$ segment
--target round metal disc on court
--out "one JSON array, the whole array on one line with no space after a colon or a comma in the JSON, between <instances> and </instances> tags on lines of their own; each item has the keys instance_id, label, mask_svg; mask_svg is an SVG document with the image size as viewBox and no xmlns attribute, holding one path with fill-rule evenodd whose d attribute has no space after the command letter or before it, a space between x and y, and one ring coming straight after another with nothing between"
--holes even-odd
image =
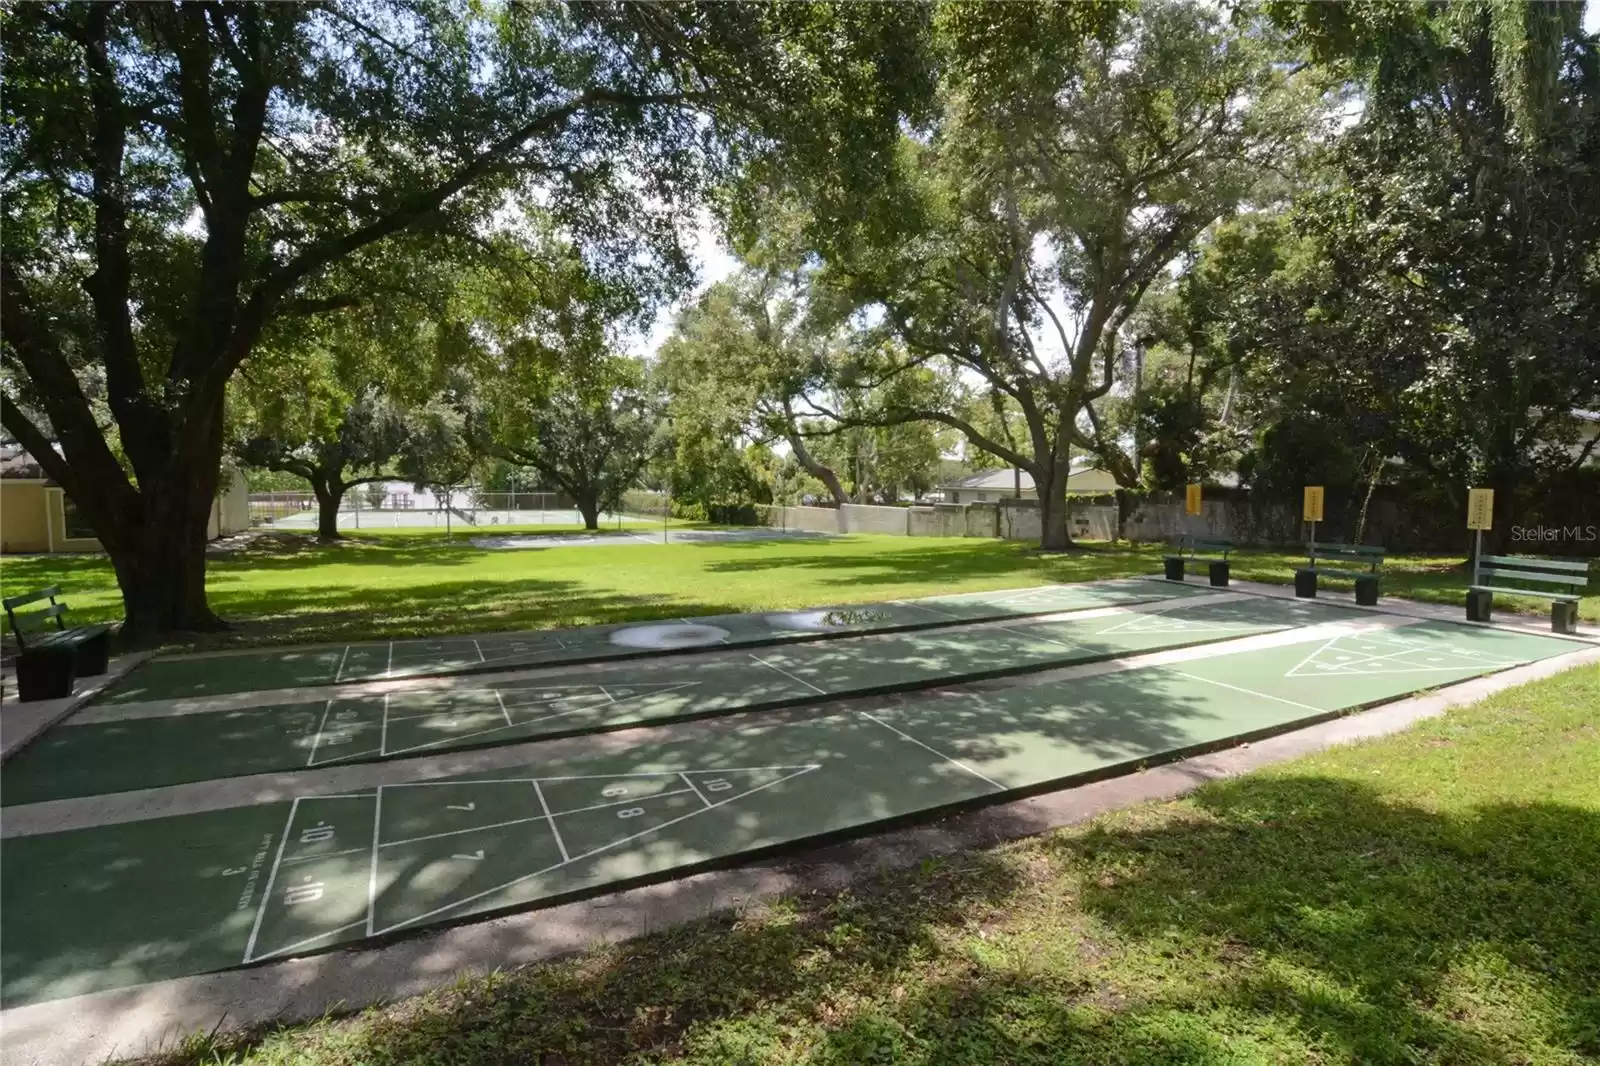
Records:
<instances>
[{"instance_id":1,"label":"round metal disc on court","mask_svg":"<svg viewBox=\"0 0 1600 1066\"><path fill-rule=\"evenodd\" d=\"M729 631L716 626L697 624L680 623L635 626L620 630L610 635L610 642L620 646L645 649L668 650L711 645L723 642L729 635Z\"/></svg>"}]
</instances>

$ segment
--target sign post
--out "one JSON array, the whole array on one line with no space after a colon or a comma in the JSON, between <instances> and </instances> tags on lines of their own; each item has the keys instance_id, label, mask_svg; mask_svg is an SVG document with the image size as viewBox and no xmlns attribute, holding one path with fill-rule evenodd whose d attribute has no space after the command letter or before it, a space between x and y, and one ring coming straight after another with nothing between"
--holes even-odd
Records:
<instances>
[{"instance_id":1,"label":"sign post","mask_svg":"<svg viewBox=\"0 0 1600 1066\"><path fill-rule=\"evenodd\" d=\"M1198 483L1191 483L1186 486L1186 514L1196 516L1201 515L1202 493L1202 486Z\"/></svg>"},{"instance_id":2,"label":"sign post","mask_svg":"<svg viewBox=\"0 0 1600 1066\"><path fill-rule=\"evenodd\" d=\"M1493 527L1494 490L1490 488L1471 488L1469 492L1467 512L1467 528L1474 530L1473 575L1472 584L1476 585L1480 583L1479 577L1482 531Z\"/></svg>"},{"instance_id":3,"label":"sign post","mask_svg":"<svg viewBox=\"0 0 1600 1066\"><path fill-rule=\"evenodd\" d=\"M1314 555L1316 525L1324 519L1324 509L1325 491L1323 486L1305 486L1303 494L1303 520L1310 523L1310 531L1309 540Z\"/></svg>"}]
</instances>

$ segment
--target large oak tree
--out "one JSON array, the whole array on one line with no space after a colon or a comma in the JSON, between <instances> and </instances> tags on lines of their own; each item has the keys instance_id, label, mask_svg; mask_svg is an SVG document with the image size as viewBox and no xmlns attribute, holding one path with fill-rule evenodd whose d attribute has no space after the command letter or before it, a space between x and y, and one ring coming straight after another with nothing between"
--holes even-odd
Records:
<instances>
[{"instance_id":1,"label":"large oak tree","mask_svg":"<svg viewBox=\"0 0 1600 1066\"><path fill-rule=\"evenodd\" d=\"M379 262L390 240L432 241L439 256L476 243L510 205L552 215L595 267L625 270L645 257L682 270L677 231L695 197L726 167L778 166L785 151L818 204L843 210L873 181L881 144L925 94L926 76L917 52L928 13L921 6L430 4L391 0L335 0L317 5L236 3L28 4L6 10L7 80L0 150L6 244L0 269L4 374L0 421L66 490L100 536L118 576L130 635L217 626L206 600L204 538L223 445L225 388L236 369L297 316L332 313L362 300L362 262Z\"/></svg>"}]
</instances>

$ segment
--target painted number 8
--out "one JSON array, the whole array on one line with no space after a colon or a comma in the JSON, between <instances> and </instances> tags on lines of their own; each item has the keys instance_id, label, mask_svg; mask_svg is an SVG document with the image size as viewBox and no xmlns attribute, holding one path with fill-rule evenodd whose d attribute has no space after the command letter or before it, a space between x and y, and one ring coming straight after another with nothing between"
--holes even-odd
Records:
<instances>
[{"instance_id":1,"label":"painted number 8","mask_svg":"<svg viewBox=\"0 0 1600 1066\"><path fill-rule=\"evenodd\" d=\"M627 790L624 786L614 785L604 788L602 792L603 797L612 798L623 796L627 794Z\"/></svg>"},{"instance_id":2,"label":"painted number 8","mask_svg":"<svg viewBox=\"0 0 1600 1066\"><path fill-rule=\"evenodd\" d=\"M618 811L617 816L620 819L627 819L639 816L645 813L645 809L641 807L633 807L624 809Z\"/></svg>"}]
</instances>

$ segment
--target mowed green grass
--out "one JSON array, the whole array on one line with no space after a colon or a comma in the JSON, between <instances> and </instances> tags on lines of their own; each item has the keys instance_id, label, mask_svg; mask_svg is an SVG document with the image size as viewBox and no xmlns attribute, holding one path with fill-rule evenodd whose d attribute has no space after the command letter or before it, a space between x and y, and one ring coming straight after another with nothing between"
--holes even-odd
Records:
<instances>
[{"instance_id":1,"label":"mowed green grass","mask_svg":"<svg viewBox=\"0 0 1600 1066\"><path fill-rule=\"evenodd\" d=\"M1390 738L1335 750L1201 789L1187 799L1119 811L1079 828L930 861L839 894L811 894L588 952L570 960L463 980L429 994L343 1018L245 1035L193 1039L161 1063L338 1066L349 1064L587 1064L1011 1066L1198 1063L1413 1063L1574 1066L1600 1060L1600 665L1508 691Z\"/></svg>"},{"instance_id":2,"label":"mowed green grass","mask_svg":"<svg viewBox=\"0 0 1600 1066\"><path fill-rule=\"evenodd\" d=\"M661 617L810 606L1159 573L1162 546L1090 544L1068 554L1042 554L1026 543L978 539L854 535L840 538L656 545L634 543L524 550L474 548L467 537L417 529L364 533L327 546L306 535L275 533L242 550L212 553L207 567L211 604L236 629L204 639L201 646L330 641L571 626ZM112 569L103 556L6 556L0 566L7 591L59 584L77 620L115 620L121 612ZM1399 557L1386 568L1384 592L1461 605L1467 578L1458 558ZM1283 583L1303 559L1288 553L1245 552L1236 557L1235 577ZM1579 613L1590 621L1600 620L1600 593L1586 597ZM1514 602L1501 597L1500 609L1548 610L1543 601ZM535 527L528 532L554 534L571 530Z\"/></svg>"}]
</instances>

